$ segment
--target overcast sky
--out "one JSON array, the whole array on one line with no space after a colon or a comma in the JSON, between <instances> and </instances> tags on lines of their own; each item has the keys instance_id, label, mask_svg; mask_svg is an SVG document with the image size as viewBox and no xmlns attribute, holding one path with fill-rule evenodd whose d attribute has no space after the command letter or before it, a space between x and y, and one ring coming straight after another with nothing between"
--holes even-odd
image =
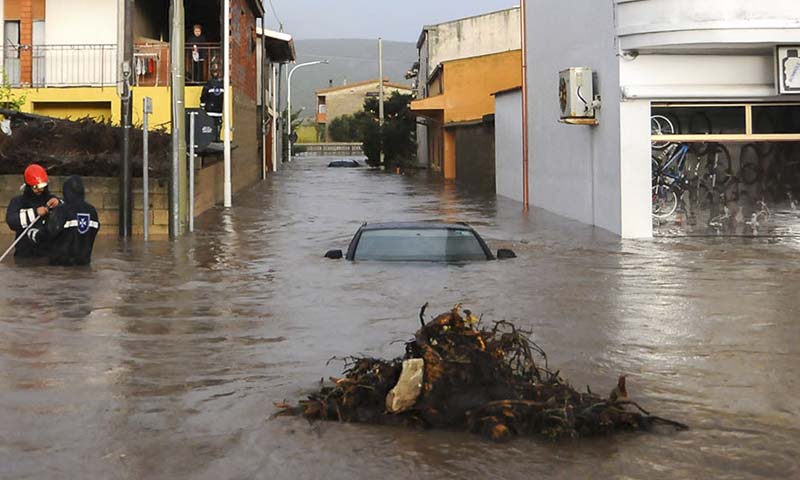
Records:
<instances>
[{"instance_id":1,"label":"overcast sky","mask_svg":"<svg viewBox=\"0 0 800 480\"><path fill-rule=\"evenodd\" d=\"M291 34L298 40L329 38L376 38L380 36L387 40L408 41L416 42L423 25L436 23L494 11L518 5L519 0L271 0L278 17L284 26L284 31ZM267 28L278 31L278 22L272 12L269 0L264 0L267 13Z\"/></svg>"}]
</instances>

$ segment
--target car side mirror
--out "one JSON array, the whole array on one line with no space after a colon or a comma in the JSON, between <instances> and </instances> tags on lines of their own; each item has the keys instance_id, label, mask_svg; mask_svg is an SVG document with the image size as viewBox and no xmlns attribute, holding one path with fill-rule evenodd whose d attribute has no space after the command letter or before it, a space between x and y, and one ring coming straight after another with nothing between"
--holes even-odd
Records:
<instances>
[{"instance_id":1,"label":"car side mirror","mask_svg":"<svg viewBox=\"0 0 800 480\"><path fill-rule=\"evenodd\" d=\"M343 258L343 254L342 250L338 249L334 249L336 250L330 250L325 254L325 258L332 259L339 259Z\"/></svg>"},{"instance_id":2,"label":"car side mirror","mask_svg":"<svg viewBox=\"0 0 800 480\"><path fill-rule=\"evenodd\" d=\"M497 252L497 259L500 260L516 258L517 257L515 253L511 250L509 249L499 249Z\"/></svg>"}]
</instances>

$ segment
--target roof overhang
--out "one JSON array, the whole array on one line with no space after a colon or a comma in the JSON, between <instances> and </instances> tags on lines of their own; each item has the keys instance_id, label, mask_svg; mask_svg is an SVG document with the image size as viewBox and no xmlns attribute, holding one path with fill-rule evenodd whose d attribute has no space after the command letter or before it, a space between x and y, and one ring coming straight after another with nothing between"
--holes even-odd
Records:
<instances>
[{"instance_id":1,"label":"roof overhang","mask_svg":"<svg viewBox=\"0 0 800 480\"><path fill-rule=\"evenodd\" d=\"M445 100L444 95L438 95L436 96L428 97L423 99L417 100L411 102L410 110L415 113L422 116L435 118L441 116L445 108Z\"/></svg>"},{"instance_id":2,"label":"roof overhang","mask_svg":"<svg viewBox=\"0 0 800 480\"><path fill-rule=\"evenodd\" d=\"M275 63L284 63L291 62L296 60L296 53L293 38L290 34L283 33L261 28L257 28L257 34L266 38L266 50L269 60Z\"/></svg>"}]
</instances>

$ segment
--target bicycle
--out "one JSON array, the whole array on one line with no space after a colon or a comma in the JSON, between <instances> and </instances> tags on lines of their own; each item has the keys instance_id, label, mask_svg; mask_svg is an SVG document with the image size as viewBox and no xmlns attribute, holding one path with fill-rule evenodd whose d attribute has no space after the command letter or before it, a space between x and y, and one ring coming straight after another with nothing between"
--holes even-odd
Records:
<instances>
[{"instance_id":1,"label":"bicycle","mask_svg":"<svg viewBox=\"0 0 800 480\"><path fill-rule=\"evenodd\" d=\"M694 210L705 210L709 208L716 194L725 193L729 190L730 171L730 154L725 146L714 142L707 147L708 153L703 157L699 155L694 168L694 176L689 182L690 186L691 200ZM704 165L705 172L701 175L701 165Z\"/></svg>"},{"instance_id":2,"label":"bicycle","mask_svg":"<svg viewBox=\"0 0 800 480\"><path fill-rule=\"evenodd\" d=\"M652 167L652 215L657 218L667 218L677 210L679 200L687 189L688 183L684 170L686 155L689 149L688 145L671 144L661 157L655 155L651 157Z\"/></svg>"},{"instance_id":3,"label":"bicycle","mask_svg":"<svg viewBox=\"0 0 800 480\"><path fill-rule=\"evenodd\" d=\"M651 135L673 135L679 132L677 131L673 121L665 115L651 115ZM652 147L655 149L660 150L665 148L672 143L668 141L663 142L653 142Z\"/></svg>"}]
</instances>

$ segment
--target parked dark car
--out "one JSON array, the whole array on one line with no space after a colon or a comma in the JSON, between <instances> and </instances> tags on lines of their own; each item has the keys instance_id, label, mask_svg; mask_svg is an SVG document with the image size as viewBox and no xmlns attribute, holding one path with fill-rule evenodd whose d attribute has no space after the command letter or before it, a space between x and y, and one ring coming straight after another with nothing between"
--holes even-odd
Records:
<instances>
[{"instance_id":1,"label":"parked dark car","mask_svg":"<svg viewBox=\"0 0 800 480\"><path fill-rule=\"evenodd\" d=\"M356 160L350 159L349 160L345 159L346 160L336 160L329 163L327 167L348 168L352 168L361 167L360 163Z\"/></svg>"},{"instance_id":2,"label":"parked dark car","mask_svg":"<svg viewBox=\"0 0 800 480\"><path fill-rule=\"evenodd\" d=\"M496 258L485 242L473 228L465 223L402 222L363 224L355 234L345 255L342 250L329 250L324 257L331 259L345 258L352 261L396 261L419 262L460 262L515 258L514 252L507 249L499 249Z\"/></svg>"}]
</instances>

